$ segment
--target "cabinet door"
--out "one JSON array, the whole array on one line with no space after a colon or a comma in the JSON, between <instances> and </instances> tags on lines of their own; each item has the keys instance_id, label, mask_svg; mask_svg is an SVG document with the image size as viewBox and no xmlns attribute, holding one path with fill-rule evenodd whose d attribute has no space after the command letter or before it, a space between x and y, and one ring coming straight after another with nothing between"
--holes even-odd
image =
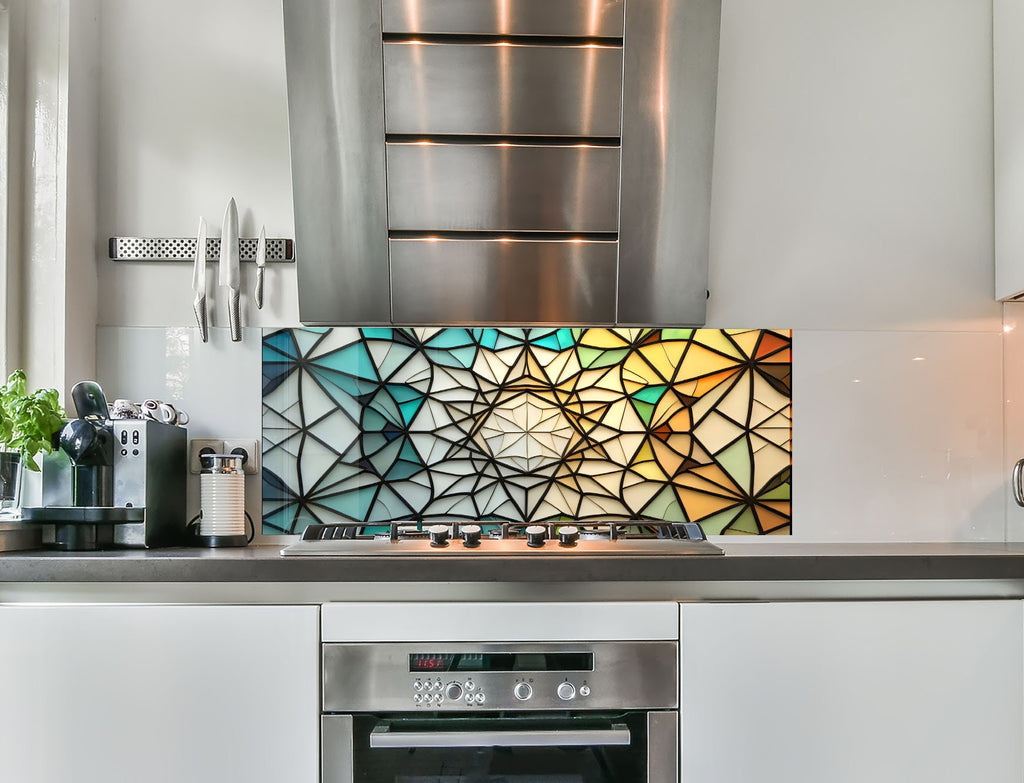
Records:
<instances>
[{"instance_id":1,"label":"cabinet door","mask_svg":"<svg viewBox=\"0 0 1024 783\"><path fill-rule=\"evenodd\" d=\"M0 606L0 779L24 783L194 783L259 782L315 783L318 778L318 608L287 606L64 606Z\"/></svg>"},{"instance_id":2,"label":"cabinet door","mask_svg":"<svg viewBox=\"0 0 1024 783\"><path fill-rule=\"evenodd\" d=\"M1022 609L1019 601L924 601L703 605L681 606L681 670L682 780L686 783L870 783L877 781L908 783L964 782L1020 783L1024 769L1022 762Z\"/></svg>"},{"instance_id":3,"label":"cabinet door","mask_svg":"<svg viewBox=\"0 0 1024 783\"><path fill-rule=\"evenodd\" d=\"M1012 298L1024 293L1024 222L1020 218L1024 203L1024 91L1024 0L993 0L994 197L995 296L999 299Z\"/></svg>"}]
</instances>

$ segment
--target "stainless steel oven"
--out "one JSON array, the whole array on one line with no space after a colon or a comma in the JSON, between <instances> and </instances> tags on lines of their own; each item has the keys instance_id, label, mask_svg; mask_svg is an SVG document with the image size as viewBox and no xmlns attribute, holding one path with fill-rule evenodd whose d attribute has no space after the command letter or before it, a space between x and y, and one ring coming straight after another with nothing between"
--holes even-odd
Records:
<instances>
[{"instance_id":1,"label":"stainless steel oven","mask_svg":"<svg viewBox=\"0 0 1024 783\"><path fill-rule=\"evenodd\" d=\"M675 783L678 779L678 644L670 640L645 641L454 643L434 640L429 642L325 643L323 647L322 775L324 783Z\"/></svg>"}]
</instances>

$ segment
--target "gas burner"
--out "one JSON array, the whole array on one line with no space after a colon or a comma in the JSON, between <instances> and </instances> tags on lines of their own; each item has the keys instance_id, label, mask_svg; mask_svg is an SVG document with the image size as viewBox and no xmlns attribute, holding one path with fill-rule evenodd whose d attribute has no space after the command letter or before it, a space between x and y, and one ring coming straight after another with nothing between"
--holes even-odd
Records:
<instances>
[{"instance_id":1,"label":"gas burner","mask_svg":"<svg viewBox=\"0 0 1024 783\"><path fill-rule=\"evenodd\" d=\"M382 526L366 526L360 523L313 524L304 530L300 541L282 549L281 555L334 556L366 555L387 556L439 555L444 556L564 556L599 555L666 556L705 554L722 554L722 550L708 542L698 524L656 521L590 520L580 521L566 520L531 523L484 520L480 521L439 519L422 521L398 520Z\"/></svg>"}]
</instances>

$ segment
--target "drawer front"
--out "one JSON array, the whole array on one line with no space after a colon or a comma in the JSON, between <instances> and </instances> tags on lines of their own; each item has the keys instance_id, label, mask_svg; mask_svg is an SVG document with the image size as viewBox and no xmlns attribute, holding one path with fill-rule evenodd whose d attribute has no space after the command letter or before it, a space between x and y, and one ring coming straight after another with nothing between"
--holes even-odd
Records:
<instances>
[{"instance_id":1,"label":"drawer front","mask_svg":"<svg viewBox=\"0 0 1024 783\"><path fill-rule=\"evenodd\" d=\"M618 210L619 149L612 147L504 145L500 144L392 144L387 144L387 169L389 224L390 230L437 231L528 231L617 232Z\"/></svg>"},{"instance_id":2,"label":"drawer front","mask_svg":"<svg viewBox=\"0 0 1024 783\"><path fill-rule=\"evenodd\" d=\"M593 241L469 240L390 240L394 321L412 324L436 321L440 313L448 323L544 323L557 324L614 322L617 248L615 242Z\"/></svg>"},{"instance_id":3,"label":"drawer front","mask_svg":"<svg viewBox=\"0 0 1024 783\"><path fill-rule=\"evenodd\" d=\"M385 33L453 34L618 37L623 36L623 0L382 0L383 29Z\"/></svg>"},{"instance_id":4,"label":"drawer front","mask_svg":"<svg viewBox=\"0 0 1024 783\"><path fill-rule=\"evenodd\" d=\"M390 42L384 44L385 106L386 132L394 134L448 134L619 137L623 49L613 46L558 46L502 44L447 44L416 42Z\"/></svg>"}]
</instances>

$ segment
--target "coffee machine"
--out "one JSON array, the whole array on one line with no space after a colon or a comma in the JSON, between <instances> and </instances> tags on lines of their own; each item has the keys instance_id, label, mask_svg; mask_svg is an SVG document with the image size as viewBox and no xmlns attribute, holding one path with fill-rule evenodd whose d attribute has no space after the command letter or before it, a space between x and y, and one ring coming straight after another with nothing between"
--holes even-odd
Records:
<instances>
[{"instance_id":1,"label":"coffee machine","mask_svg":"<svg viewBox=\"0 0 1024 783\"><path fill-rule=\"evenodd\" d=\"M170 546L183 543L186 521L187 434L185 428L149 419L110 419L105 397L98 384L85 380L74 387L71 394L79 417L68 421L60 433L58 449L44 458L42 468L42 506L22 509L23 520L42 524L43 543L67 550L83 550L117 546L132 547Z\"/></svg>"}]
</instances>

